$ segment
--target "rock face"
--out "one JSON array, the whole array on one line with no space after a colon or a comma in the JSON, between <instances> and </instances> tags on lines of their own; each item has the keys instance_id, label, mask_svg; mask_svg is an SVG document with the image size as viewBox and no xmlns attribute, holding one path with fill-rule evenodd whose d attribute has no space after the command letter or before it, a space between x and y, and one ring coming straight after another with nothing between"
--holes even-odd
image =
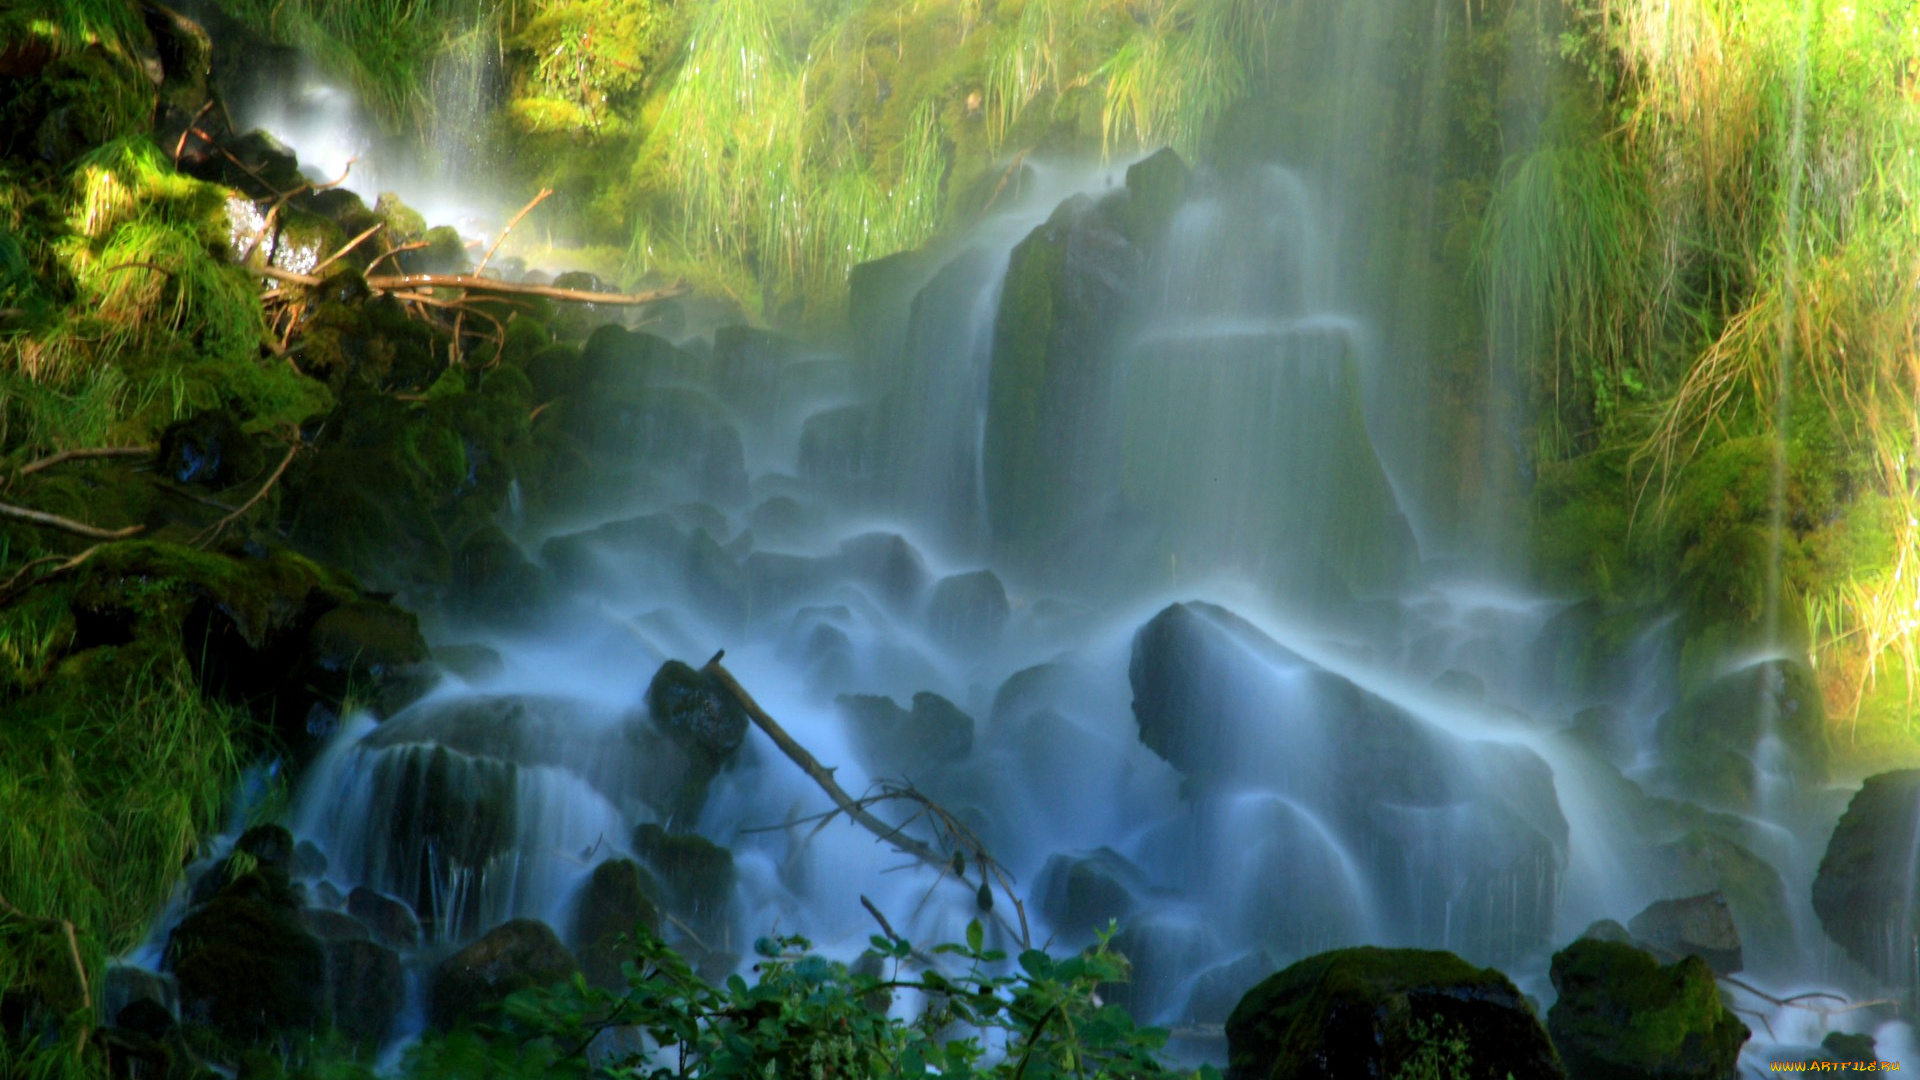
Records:
<instances>
[{"instance_id":1,"label":"rock face","mask_svg":"<svg viewBox=\"0 0 1920 1080\"><path fill-rule=\"evenodd\" d=\"M1744 959L1763 965L1772 957L1789 958L1797 955L1796 935L1783 879L1770 863L1736 843L1713 833L1695 830L1656 848L1661 878L1675 891L1693 895L1710 892L1722 895L1743 942L1754 946Z\"/></svg>"},{"instance_id":2,"label":"rock face","mask_svg":"<svg viewBox=\"0 0 1920 1080\"><path fill-rule=\"evenodd\" d=\"M1388 920L1415 940L1460 942L1475 955L1502 958L1545 947L1552 929L1557 878L1564 864L1568 831L1547 766L1523 746L1457 738L1288 650L1230 612L1198 602L1167 607L1136 633L1129 673L1140 740L1188 777L1188 789L1203 798L1218 796L1227 824L1220 843L1237 845L1220 873L1221 887L1241 891L1241 930L1280 956L1309 950L1316 933L1351 939L1371 933L1366 917ZM1325 885L1305 891L1290 884L1302 874L1312 874Z\"/></svg>"},{"instance_id":3,"label":"rock face","mask_svg":"<svg viewBox=\"0 0 1920 1080\"><path fill-rule=\"evenodd\" d=\"M1362 947L1325 953L1303 960L1258 984L1235 1007L1226 1024L1230 1080L1346 1080L1357 1077L1456 1076L1565 1080L1567 1073L1532 1008L1502 973L1472 966L1449 952Z\"/></svg>"},{"instance_id":4,"label":"rock face","mask_svg":"<svg viewBox=\"0 0 1920 1080\"><path fill-rule=\"evenodd\" d=\"M1010 614L1010 605L1006 591L998 576L988 569L945 577L936 585L929 603L927 622L935 640L953 650L966 650L990 647L997 643Z\"/></svg>"},{"instance_id":5,"label":"rock face","mask_svg":"<svg viewBox=\"0 0 1920 1080\"><path fill-rule=\"evenodd\" d=\"M1677 956L1698 955L1717 974L1732 974L1742 970L1743 963L1741 939L1725 896L1716 891L1695 896L1655 902L1629 921L1628 928L1632 935L1664 952Z\"/></svg>"},{"instance_id":6,"label":"rock face","mask_svg":"<svg viewBox=\"0 0 1920 1080\"><path fill-rule=\"evenodd\" d=\"M656 725L688 749L697 764L712 771L727 761L744 740L749 721L743 707L716 679L679 661L668 661L656 672L646 691L647 705Z\"/></svg>"},{"instance_id":7,"label":"rock face","mask_svg":"<svg viewBox=\"0 0 1920 1080\"><path fill-rule=\"evenodd\" d=\"M671 833L653 822L637 826L632 839L632 849L659 877L667 909L704 931L723 926L737 879L732 852L698 835Z\"/></svg>"},{"instance_id":8,"label":"rock face","mask_svg":"<svg viewBox=\"0 0 1920 1080\"><path fill-rule=\"evenodd\" d=\"M1040 908L1058 930L1074 936L1089 935L1112 920L1123 920L1134 911L1141 876L1138 870L1122 856L1107 847L1083 854L1056 854L1049 859L1039 880Z\"/></svg>"},{"instance_id":9,"label":"rock face","mask_svg":"<svg viewBox=\"0 0 1920 1080\"><path fill-rule=\"evenodd\" d=\"M1548 1015L1548 1027L1571 1075L1587 1080L1724 1080L1734 1074L1740 1049L1750 1032L1723 1004L1713 973L1703 959L1692 955L1666 967L1644 950L1625 943L1582 938L1552 958L1551 977L1559 997Z\"/></svg>"},{"instance_id":10,"label":"rock face","mask_svg":"<svg viewBox=\"0 0 1920 1080\"><path fill-rule=\"evenodd\" d=\"M547 985L570 977L578 968L574 958L551 928L535 919L515 919L495 928L441 963L432 974L429 996L429 1023L439 1030L449 1030L463 1021L479 1017L487 1007L497 1005L517 990Z\"/></svg>"},{"instance_id":11,"label":"rock face","mask_svg":"<svg viewBox=\"0 0 1920 1080\"><path fill-rule=\"evenodd\" d=\"M1828 936L1877 977L1897 986L1911 986L1916 980L1910 962L1916 942L1920 940L1920 905L1917 901L1916 868L1910 855L1920 833L1920 770L1902 770L1868 777L1835 827L1813 884L1812 903Z\"/></svg>"}]
</instances>

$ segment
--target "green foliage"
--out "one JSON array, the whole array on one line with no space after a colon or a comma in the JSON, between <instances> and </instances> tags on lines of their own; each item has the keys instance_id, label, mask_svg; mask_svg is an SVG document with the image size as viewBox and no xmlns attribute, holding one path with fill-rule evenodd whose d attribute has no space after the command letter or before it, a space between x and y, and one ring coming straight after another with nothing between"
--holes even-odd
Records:
<instances>
[{"instance_id":1,"label":"green foliage","mask_svg":"<svg viewBox=\"0 0 1920 1080\"><path fill-rule=\"evenodd\" d=\"M1413 1020L1408 1026L1408 1035L1414 1042L1414 1047L1395 1072L1392 1080L1470 1080L1472 1063L1471 1044L1464 1031L1458 1024L1450 1025L1440 1018Z\"/></svg>"},{"instance_id":2,"label":"green foliage","mask_svg":"<svg viewBox=\"0 0 1920 1080\"><path fill-rule=\"evenodd\" d=\"M548 989L522 990L507 1001L496 1025L426 1039L409 1053L403 1071L409 1077L508 1078L558 1076L660 1080L690 1077L976 1077L1167 1077L1179 1075L1155 1058L1167 1033L1135 1027L1121 1007L1099 1003L1099 987L1126 978L1127 963L1103 942L1081 955L1059 960L1035 949L1023 952L1010 972L1003 952L985 948L982 927L974 923L964 944L938 945L932 954L961 966L951 974L897 937L874 937L865 958L853 967L815 955L803 937L769 938L755 942L758 979L752 986L736 975L720 987L709 986L644 927L637 928L624 991L598 990L580 979ZM924 996L925 1009L909 1020L892 1013L898 995Z\"/></svg>"}]
</instances>

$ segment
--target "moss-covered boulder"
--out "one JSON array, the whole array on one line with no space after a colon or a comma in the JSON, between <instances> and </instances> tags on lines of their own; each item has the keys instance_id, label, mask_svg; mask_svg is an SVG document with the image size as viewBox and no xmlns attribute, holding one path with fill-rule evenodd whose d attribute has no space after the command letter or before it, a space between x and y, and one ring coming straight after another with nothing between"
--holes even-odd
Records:
<instances>
[{"instance_id":1,"label":"moss-covered boulder","mask_svg":"<svg viewBox=\"0 0 1920 1080\"><path fill-rule=\"evenodd\" d=\"M1831 835L1813 885L1812 904L1828 937L1876 977L1902 987L1911 984L1913 951L1920 940L1920 870L1911 856L1920 835L1920 770L1899 770L1869 777L1854 796Z\"/></svg>"},{"instance_id":2,"label":"moss-covered boulder","mask_svg":"<svg viewBox=\"0 0 1920 1080\"><path fill-rule=\"evenodd\" d=\"M428 989L428 1022L435 1028L448 1031L463 1022L483 1019L486 1012L518 990L551 985L571 976L579 969L575 959L549 925L532 919L516 919L500 925L440 963L433 971Z\"/></svg>"},{"instance_id":3,"label":"moss-covered boulder","mask_svg":"<svg viewBox=\"0 0 1920 1080\"><path fill-rule=\"evenodd\" d=\"M1453 954L1436 951L1363 947L1324 953L1299 962L1258 984L1241 999L1226 1023L1230 1080L1343 1080L1347 1078L1425 1075L1494 1080L1562 1080L1567 1074L1531 1006L1505 976L1494 970L1474 967Z\"/></svg>"},{"instance_id":4,"label":"moss-covered boulder","mask_svg":"<svg viewBox=\"0 0 1920 1080\"><path fill-rule=\"evenodd\" d=\"M77 39L30 6L18 4L0 15L0 113L0 156L51 166L65 165L94 147L146 131L157 99L155 80L141 60L151 43L130 4L102 4L109 17L90 19ZM118 5L118 19L109 14Z\"/></svg>"},{"instance_id":5,"label":"moss-covered boulder","mask_svg":"<svg viewBox=\"0 0 1920 1080\"><path fill-rule=\"evenodd\" d=\"M575 903L572 941L586 979L593 985L618 991L627 985L620 966L632 953L631 944L637 926L657 933L662 922L655 900L660 888L649 873L631 859L607 859L597 866Z\"/></svg>"},{"instance_id":6,"label":"moss-covered boulder","mask_svg":"<svg viewBox=\"0 0 1920 1080\"><path fill-rule=\"evenodd\" d=\"M367 707L380 717L390 716L423 695L438 678L414 614L382 602L358 599L340 604L319 617L309 632L298 671L304 682L324 702L339 710L354 702Z\"/></svg>"},{"instance_id":7,"label":"moss-covered boulder","mask_svg":"<svg viewBox=\"0 0 1920 1080\"><path fill-rule=\"evenodd\" d=\"M476 931L486 898L484 880L496 861L518 841L518 770L514 763L460 753L442 746L414 744L387 749L374 764L373 788L383 793L384 840L371 845L366 865L356 868L371 885L401 898L417 913L427 936L453 940ZM467 888L455 890L454 882L468 882Z\"/></svg>"},{"instance_id":8,"label":"moss-covered boulder","mask_svg":"<svg viewBox=\"0 0 1920 1080\"><path fill-rule=\"evenodd\" d=\"M268 897L232 888L187 915L170 933L166 958L179 983L182 1015L189 1020L208 1025L225 1038L245 1042L262 1041L287 1032L319 1030L327 1020L325 953L321 942L300 925L296 909Z\"/></svg>"},{"instance_id":9,"label":"moss-covered boulder","mask_svg":"<svg viewBox=\"0 0 1920 1080\"><path fill-rule=\"evenodd\" d=\"M1804 798L1827 783L1829 752L1825 709L1817 678L1809 666L1799 659L1774 659L1755 663L1721 676L1692 693L1660 718L1657 729L1666 781L1679 794L1712 807L1744 813L1758 811L1769 786Z\"/></svg>"},{"instance_id":10,"label":"moss-covered boulder","mask_svg":"<svg viewBox=\"0 0 1920 1080\"><path fill-rule=\"evenodd\" d=\"M710 774L728 762L744 740L750 722L743 706L715 677L677 660L669 660L657 670L646 691L646 704L655 725L685 747L696 764Z\"/></svg>"},{"instance_id":11,"label":"moss-covered boulder","mask_svg":"<svg viewBox=\"0 0 1920 1080\"><path fill-rule=\"evenodd\" d=\"M1571 1075L1579 1080L1722 1080L1735 1074L1739 1052L1751 1033L1723 1003L1711 968L1696 955L1663 966L1653 955L1631 944L1589 938L1577 941L1552 957L1551 978L1559 997L1548 1014L1548 1027Z\"/></svg>"}]
</instances>

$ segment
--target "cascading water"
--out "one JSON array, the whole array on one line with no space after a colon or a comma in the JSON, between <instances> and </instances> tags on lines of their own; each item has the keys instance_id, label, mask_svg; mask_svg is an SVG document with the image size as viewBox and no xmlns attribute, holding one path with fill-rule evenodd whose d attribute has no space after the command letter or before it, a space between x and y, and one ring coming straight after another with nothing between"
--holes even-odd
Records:
<instances>
[{"instance_id":1,"label":"cascading water","mask_svg":"<svg viewBox=\"0 0 1920 1080\"><path fill-rule=\"evenodd\" d=\"M535 917L569 933L583 883L603 859L632 856L659 869L659 837L696 833L731 852L729 884L668 931L720 971L758 934L797 929L832 952L855 953L871 932L863 897L918 943L956 939L982 911L977 880L897 871L899 857L842 821L815 828L828 805L816 786L756 735L710 771L645 703L648 682L670 657L695 663L721 649L744 686L856 794L883 778L912 782L975 831L1019 884L1035 941L1076 948L1113 918L1139 980L1125 1000L1147 1019L1207 1031L1249 984L1302 955L1359 943L1447 948L1546 994L1545 957L1591 924L1694 889L1675 868L1696 847L1757 853L1800 898L1812 873L1808 844L1835 812L1805 795L1765 707L1746 815L1679 812L1633 786L1679 794L1660 739L1682 688L1639 679L1605 700L1573 700L1555 677L1577 608L1450 572L1421 545L1402 486L1409 440L1380 434L1417 413L1393 350L1421 334L1365 296L1354 243L1366 222L1337 192L1368 157L1338 129L1369 123L1380 105L1353 98L1298 168L1275 162L1191 177L1162 157L1111 170L1027 162L1004 202L964 236L886 267L858 305L852 351L799 352L748 333L679 351L632 343L634 401L606 404L637 482L586 528L527 536L564 599L531 625L437 627L438 638L497 649L499 671L449 684L384 724L347 724L299 790L293 828L328 854L331 892L363 886L407 902L431 942L457 945L511 917ZM1817 933L1803 901L1789 900L1768 975L1801 976ZM1780 700L1772 656L1753 658L1757 692ZM1656 626L1628 654L1653 659L1673 648ZM1004 906L986 914L999 936L1013 931Z\"/></svg>"}]
</instances>

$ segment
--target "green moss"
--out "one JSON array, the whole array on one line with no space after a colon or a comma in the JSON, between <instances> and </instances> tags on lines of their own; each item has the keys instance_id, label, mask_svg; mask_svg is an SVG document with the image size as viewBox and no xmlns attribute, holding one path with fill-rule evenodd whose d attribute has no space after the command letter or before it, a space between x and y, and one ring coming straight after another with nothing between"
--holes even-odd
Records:
<instances>
[{"instance_id":1,"label":"green moss","mask_svg":"<svg viewBox=\"0 0 1920 1080\"><path fill-rule=\"evenodd\" d=\"M1704 961L1692 955L1666 967L1638 947L1623 943L1581 939L1553 957L1551 975L1560 997L1549 1014L1548 1024L1558 1047L1576 1076L1625 1078L1658 1069L1662 1075L1706 1079L1728 1075L1749 1032L1722 1002L1717 982Z\"/></svg>"}]
</instances>

